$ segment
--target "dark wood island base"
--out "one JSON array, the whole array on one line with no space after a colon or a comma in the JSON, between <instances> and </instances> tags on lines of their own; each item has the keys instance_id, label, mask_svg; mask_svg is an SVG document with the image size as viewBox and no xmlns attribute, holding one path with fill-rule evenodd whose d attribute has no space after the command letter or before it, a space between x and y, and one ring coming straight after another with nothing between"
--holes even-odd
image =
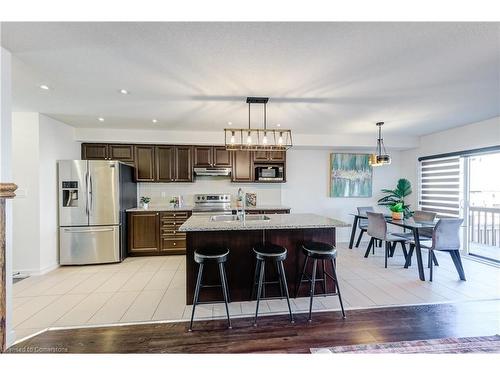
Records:
<instances>
[{"instance_id":1,"label":"dark wood island base","mask_svg":"<svg viewBox=\"0 0 500 375\"><path fill-rule=\"evenodd\" d=\"M192 304L198 270L198 266L194 261L194 250L208 247L229 249L230 253L226 266L231 301L247 301L251 300L252 285L255 271L255 255L252 249L254 244L266 241L285 247L288 251L287 259L284 261L284 265L290 297L294 297L296 286L299 280L300 273L305 257L301 248L303 241L317 241L329 243L335 246L335 228L300 228L296 229L233 230L215 231L195 231L187 232L186 269L187 285L186 304ZM220 283L218 273L217 266L208 264L204 269L203 285L215 285ZM203 288L200 293L200 301L223 301L222 292L217 286L213 288ZM266 266L265 281L278 281L277 269L270 264ZM279 284L271 284L266 286L266 297L279 297ZM299 290L299 297L309 296L309 283L303 282ZM334 288L332 280L328 279L327 290L331 292ZM323 269L319 263L318 268L318 278L323 277ZM317 283L316 288L316 293L322 293L322 283ZM327 273L331 273L331 264L325 263ZM310 275L312 267L312 262L309 262L308 269Z\"/></svg>"}]
</instances>

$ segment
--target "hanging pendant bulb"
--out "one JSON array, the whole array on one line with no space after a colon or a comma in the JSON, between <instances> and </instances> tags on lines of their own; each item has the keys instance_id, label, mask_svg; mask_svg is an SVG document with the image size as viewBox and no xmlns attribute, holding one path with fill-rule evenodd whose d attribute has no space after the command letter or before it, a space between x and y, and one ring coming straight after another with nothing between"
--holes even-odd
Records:
<instances>
[{"instance_id":1,"label":"hanging pendant bulb","mask_svg":"<svg viewBox=\"0 0 500 375\"><path fill-rule=\"evenodd\" d=\"M235 133L236 132L232 131L230 141L230 143L234 145L235 141Z\"/></svg>"},{"instance_id":2,"label":"hanging pendant bulb","mask_svg":"<svg viewBox=\"0 0 500 375\"><path fill-rule=\"evenodd\" d=\"M262 142L264 145L267 145L268 143L267 133L265 132L264 131L264 136Z\"/></svg>"},{"instance_id":3,"label":"hanging pendant bulb","mask_svg":"<svg viewBox=\"0 0 500 375\"><path fill-rule=\"evenodd\" d=\"M283 141L282 132L280 132L280 135L278 141L278 145L281 145L279 146L283 145Z\"/></svg>"},{"instance_id":4,"label":"hanging pendant bulb","mask_svg":"<svg viewBox=\"0 0 500 375\"><path fill-rule=\"evenodd\" d=\"M247 144L250 145L252 144L252 140L251 133L249 130L247 138Z\"/></svg>"}]
</instances>

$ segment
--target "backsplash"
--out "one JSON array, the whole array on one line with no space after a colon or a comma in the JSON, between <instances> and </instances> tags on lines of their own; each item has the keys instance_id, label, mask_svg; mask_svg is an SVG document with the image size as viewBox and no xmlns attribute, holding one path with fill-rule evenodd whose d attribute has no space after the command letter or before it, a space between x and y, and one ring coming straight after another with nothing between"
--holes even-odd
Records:
<instances>
[{"instance_id":1,"label":"backsplash","mask_svg":"<svg viewBox=\"0 0 500 375\"><path fill-rule=\"evenodd\" d=\"M151 198L150 206L161 205L168 205L171 197L174 196L182 195L184 200L184 205L194 205L194 194L221 193L230 193L234 204L238 189L240 186L245 193L255 193L257 196L257 205L281 205L281 184L233 183L226 177L196 177L195 183L138 183L138 202L141 196L147 196Z\"/></svg>"}]
</instances>

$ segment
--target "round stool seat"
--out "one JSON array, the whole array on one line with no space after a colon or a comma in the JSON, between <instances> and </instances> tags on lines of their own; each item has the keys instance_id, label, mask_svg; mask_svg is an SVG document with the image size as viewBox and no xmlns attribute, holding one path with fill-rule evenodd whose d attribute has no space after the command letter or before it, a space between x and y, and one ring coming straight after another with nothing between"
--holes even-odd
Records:
<instances>
[{"instance_id":1,"label":"round stool seat","mask_svg":"<svg viewBox=\"0 0 500 375\"><path fill-rule=\"evenodd\" d=\"M287 249L281 246L270 243L266 243L262 244L258 244L253 246L253 250L256 254L256 258L260 260L264 260L269 258L273 258L277 261L282 261L286 259Z\"/></svg>"},{"instance_id":2,"label":"round stool seat","mask_svg":"<svg viewBox=\"0 0 500 375\"><path fill-rule=\"evenodd\" d=\"M333 245L327 243L319 242L307 242L302 245L303 251L307 256L318 259L335 259L337 255L337 251Z\"/></svg>"},{"instance_id":3,"label":"round stool seat","mask_svg":"<svg viewBox=\"0 0 500 375\"><path fill-rule=\"evenodd\" d=\"M228 257L229 253L229 249L208 248L203 249L199 249L195 250L194 254L194 258L195 262L200 263L207 261L214 261L218 263L222 263L226 261Z\"/></svg>"}]
</instances>

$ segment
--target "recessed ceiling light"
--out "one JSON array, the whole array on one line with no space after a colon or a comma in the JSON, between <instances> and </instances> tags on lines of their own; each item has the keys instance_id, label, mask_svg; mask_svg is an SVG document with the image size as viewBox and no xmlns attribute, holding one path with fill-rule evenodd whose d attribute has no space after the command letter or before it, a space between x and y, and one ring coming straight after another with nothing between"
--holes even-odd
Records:
<instances>
[{"instance_id":1,"label":"recessed ceiling light","mask_svg":"<svg viewBox=\"0 0 500 375\"><path fill-rule=\"evenodd\" d=\"M277 127L280 127L282 125L280 124L276 124Z\"/></svg>"},{"instance_id":2,"label":"recessed ceiling light","mask_svg":"<svg viewBox=\"0 0 500 375\"><path fill-rule=\"evenodd\" d=\"M230 121L226 123L229 125L227 126L231 126L232 124L232 122Z\"/></svg>"},{"instance_id":3,"label":"recessed ceiling light","mask_svg":"<svg viewBox=\"0 0 500 375\"><path fill-rule=\"evenodd\" d=\"M157 123L159 121L156 119L152 119L152 120L153 123Z\"/></svg>"},{"instance_id":4,"label":"recessed ceiling light","mask_svg":"<svg viewBox=\"0 0 500 375\"><path fill-rule=\"evenodd\" d=\"M98 121L103 122L104 122L104 118L100 117L99 116Z\"/></svg>"},{"instance_id":5,"label":"recessed ceiling light","mask_svg":"<svg viewBox=\"0 0 500 375\"><path fill-rule=\"evenodd\" d=\"M48 85L42 84L38 87L40 87L40 89L46 90L50 90L50 87Z\"/></svg>"},{"instance_id":6,"label":"recessed ceiling light","mask_svg":"<svg viewBox=\"0 0 500 375\"><path fill-rule=\"evenodd\" d=\"M128 90L124 89L120 89L119 92L124 95L125 95L129 94Z\"/></svg>"}]
</instances>

